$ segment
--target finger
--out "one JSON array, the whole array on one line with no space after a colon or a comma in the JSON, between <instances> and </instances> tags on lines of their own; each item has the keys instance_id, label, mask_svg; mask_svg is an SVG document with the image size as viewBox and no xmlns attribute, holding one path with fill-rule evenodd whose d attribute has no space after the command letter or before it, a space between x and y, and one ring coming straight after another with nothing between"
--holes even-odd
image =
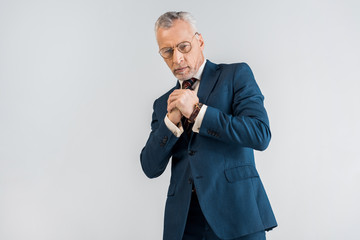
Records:
<instances>
[{"instance_id":1,"label":"finger","mask_svg":"<svg viewBox=\"0 0 360 240\"><path fill-rule=\"evenodd\" d=\"M172 101L169 101L167 106L167 110L170 111L172 111L175 107L176 109L176 100Z\"/></svg>"},{"instance_id":2,"label":"finger","mask_svg":"<svg viewBox=\"0 0 360 240\"><path fill-rule=\"evenodd\" d=\"M172 97L180 95L179 94L179 92L175 90L169 95L168 99Z\"/></svg>"},{"instance_id":3,"label":"finger","mask_svg":"<svg viewBox=\"0 0 360 240\"><path fill-rule=\"evenodd\" d=\"M172 97L169 97L167 101L167 105L169 106L173 101L176 101L176 98Z\"/></svg>"},{"instance_id":4,"label":"finger","mask_svg":"<svg viewBox=\"0 0 360 240\"><path fill-rule=\"evenodd\" d=\"M170 112L174 110L174 109L178 109L176 107L176 102L173 102L169 104L167 108L167 111Z\"/></svg>"},{"instance_id":5,"label":"finger","mask_svg":"<svg viewBox=\"0 0 360 240\"><path fill-rule=\"evenodd\" d=\"M171 94L172 95L179 95L185 93L183 92L191 91L188 89L178 89L174 90Z\"/></svg>"},{"instance_id":6,"label":"finger","mask_svg":"<svg viewBox=\"0 0 360 240\"><path fill-rule=\"evenodd\" d=\"M168 104L179 99L180 97L181 99L181 95L177 96L169 96L168 100Z\"/></svg>"},{"instance_id":7,"label":"finger","mask_svg":"<svg viewBox=\"0 0 360 240\"><path fill-rule=\"evenodd\" d=\"M170 94L168 99L168 103L174 101L185 97L185 98L187 97L186 92L182 91L184 92L173 93L175 94Z\"/></svg>"}]
</instances>

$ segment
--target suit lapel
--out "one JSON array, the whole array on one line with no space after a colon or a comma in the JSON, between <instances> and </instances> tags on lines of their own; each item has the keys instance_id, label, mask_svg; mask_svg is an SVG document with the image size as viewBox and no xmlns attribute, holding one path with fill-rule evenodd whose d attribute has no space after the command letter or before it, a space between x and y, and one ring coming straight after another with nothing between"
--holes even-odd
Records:
<instances>
[{"instance_id":1,"label":"suit lapel","mask_svg":"<svg viewBox=\"0 0 360 240\"><path fill-rule=\"evenodd\" d=\"M204 70L201 77L199 89L197 95L199 99L199 102L206 104L207 104L207 100L217 81L220 73L220 71L218 71L219 67L219 66L207 60L207 61L205 65ZM187 138L190 145L194 136L194 132L191 132L191 134L190 139Z\"/></svg>"},{"instance_id":2,"label":"suit lapel","mask_svg":"<svg viewBox=\"0 0 360 240\"><path fill-rule=\"evenodd\" d=\"M180 85L179 80L177 80L177 83L174 89L180 89L181 88Z\"/></svg>"},{"instance_id":3,"label":"suit lapel","mask_svg":"<svg viewBox=\"0 0 360 240\"><path fill-rule=\"evenodd\" d=\"M220 71L218 71L219 66L207 60L201 79L199 89L197 94L200 102L206 104L207 100L217 81L220 73Z\"/></svg>"}]
</instances>

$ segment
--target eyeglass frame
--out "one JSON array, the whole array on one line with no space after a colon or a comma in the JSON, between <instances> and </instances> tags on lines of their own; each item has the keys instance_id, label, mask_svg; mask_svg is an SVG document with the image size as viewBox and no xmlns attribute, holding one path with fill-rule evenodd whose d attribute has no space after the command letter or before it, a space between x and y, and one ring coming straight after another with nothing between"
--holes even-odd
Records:
<instances>
[{"instance_id":1,"label":"eyeglass frame","mask_svg":"<svg viewBox=\"0 0 360 240\"><path fill-rule=\"evenodd\" d=\"M194 36L199 35L198 31L197 33L196 31L195 33L192 37L190 42L188 41L184 41L179 43L174 47L165 47L159 50L159 52L160 56L164 58L164 59L168 59L172 58L175 50L175 48L181 53L188 53L192 50L192 46L191 42L193 41ZM189 43L190 47L190 50L186 52L182 52L178 47L180 47L178 46L185 43ZM165 58L161 53L163 49L172 49L172 53L170 57Z\"/></svg>"}]
</instances>

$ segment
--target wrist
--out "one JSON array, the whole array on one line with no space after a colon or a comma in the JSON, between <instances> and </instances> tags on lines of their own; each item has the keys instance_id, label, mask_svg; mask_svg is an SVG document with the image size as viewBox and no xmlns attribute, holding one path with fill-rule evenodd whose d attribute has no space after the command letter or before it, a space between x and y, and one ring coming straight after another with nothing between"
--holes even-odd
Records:
<instances>
[{"instance_id":1,"label":"wrist","mask_svg":"<svg viewBox=\"0 0 360 240\"><path fill-rule=\"evenodd\" d=\"M180 118L180 120L176 117L174 117L174 114L167 113L167 116L170 121L175 125L176 125L178 128L181 120Z\"/></svg>"},{"instance_id":2,"label":"wrist","mask_svg":"<svg viewBox=\"0 0 360 240\"><path fill-rule=\"evenodd\" d=\"M201 109L201 108L203 105L202 103L198 103L194 105L194 109L193 111L187 120L189 120L187 121L191 123L195 122L195 120Z\"/></svg>"}]
</instances>

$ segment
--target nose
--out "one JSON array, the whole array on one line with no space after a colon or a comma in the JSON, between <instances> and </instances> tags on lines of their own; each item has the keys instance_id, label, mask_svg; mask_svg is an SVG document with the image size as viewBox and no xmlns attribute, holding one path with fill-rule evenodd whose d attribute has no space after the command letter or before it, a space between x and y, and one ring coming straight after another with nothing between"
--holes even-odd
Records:
<instances>
[{"instance_id":1,"label":"nose","mask_svg":"<svg viewBox=\"0 0 360 240\"><path fill-rule=\"evenodd\" d=\"M174 63L179 64L183 61L183 53L180 52L180 50L179 52L177 48L175 48L173 53L173 57L172 58Z\"/></svg>"}]
</instances>

